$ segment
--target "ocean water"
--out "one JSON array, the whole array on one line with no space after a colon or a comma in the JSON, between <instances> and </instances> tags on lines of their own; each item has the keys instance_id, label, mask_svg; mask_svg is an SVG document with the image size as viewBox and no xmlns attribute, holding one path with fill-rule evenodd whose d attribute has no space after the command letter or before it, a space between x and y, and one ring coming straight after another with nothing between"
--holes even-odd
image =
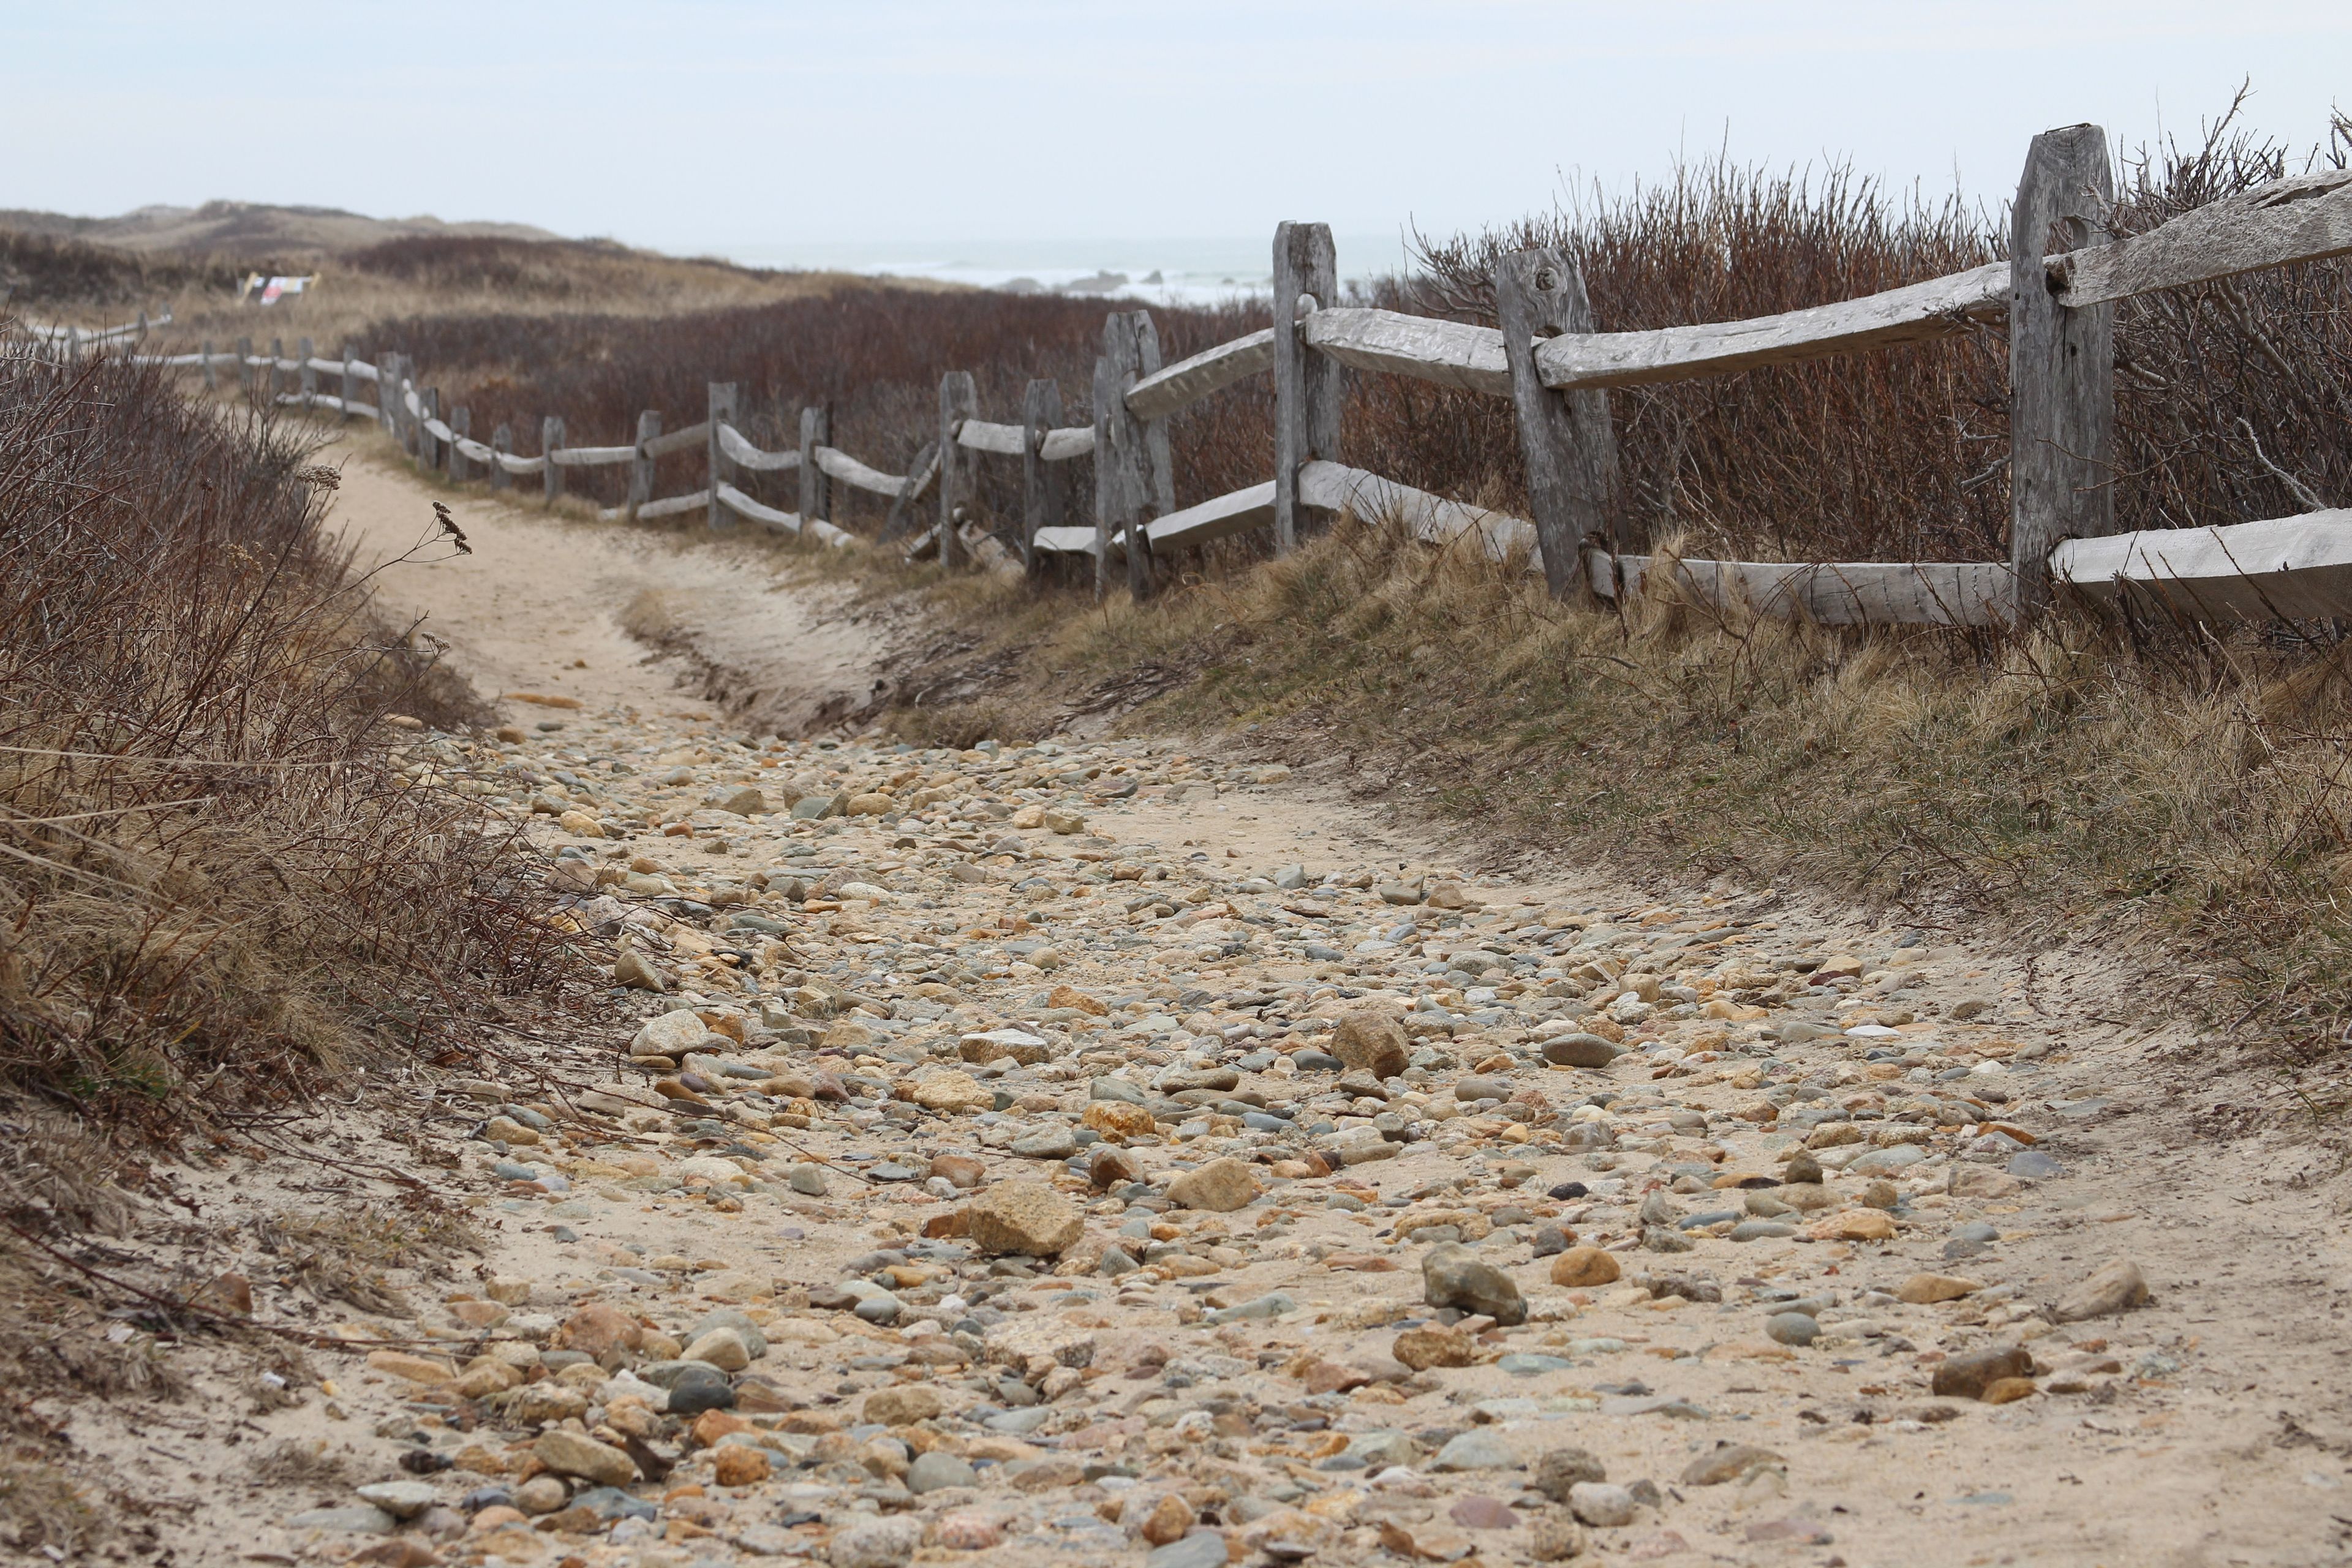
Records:
<instances>
[{"instance_id":1,"label":"ocean water","mask_svg":"<svg viewBox=\"0 0 2352 1568\"><path fill-rule=\"evenodd\" d=\"M1271 234L1255 239L1184 239L794 243L752 241L716 244L702 250L745 266L835 270L940 281L1022 292L1047 291L1165 305L1209 305L1268 294L1271 288ZM1335 252L1343 286L1403 271L1407 257L1399 237L1335 236Z\"/></svg>"}]
</instances>

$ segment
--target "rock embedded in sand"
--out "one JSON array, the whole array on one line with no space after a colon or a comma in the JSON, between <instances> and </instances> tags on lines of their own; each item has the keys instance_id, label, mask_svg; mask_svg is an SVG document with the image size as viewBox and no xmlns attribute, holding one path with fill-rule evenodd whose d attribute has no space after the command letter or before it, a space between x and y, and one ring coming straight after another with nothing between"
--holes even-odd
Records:
<instances>
[{"instance_id":1,"label":"rock embedded in sand","mask_svg":"<svg viewBox=\"0 0 2352 1568\"><path fill-rule=\"evenodd\" d=\"M1578 1246L1568 1248L1553 1259L1549 1275L1554 1285L1573 1289L1596 1287L1614 1282L1621 1277L1621 1267L1615 1256L1597 1246Z\"/></svg>"},{"instance_id":2,"label":"rock embedded in sand","mask_svg":"<svg viewBox=\"0 0 2352 1568\"><path fill-rule=\"evenodd\" d=\"M559 1475L576 1477L602 1486L625 1487L635 1479L635 1468L628 1453L583 1435L558 1427L544 1433L532 1444L531 1454L549 1470Z\"/></svg>"},{"instance_id":3,"label":"rock embedded in sand","mask_svg":"<svg viewBox=\"0 0 2352 1568\"><path fill-rule=\"evenodd\" d=\"M991 1254L1018 1254L1042 1258L1055 1256L1076 1241L1084 1231L1084 1217L1074 1204L1042 1181L1018 1179L998 1183L975 1198L965 1209L967 1237L982 1251Z\"/></svg>"},{"instance_id":4,"label":"rock embedded in sand","mask_svg":"<svg viewBox=\"0 0 2352 1568\"><path fill-rule=\"evenodd\" d=\"M1409 1065L1409 1041L1402 1025L1389 1014L1371 1008L1359 1008L1344 1013L1335 1021L1331 1054L1348 1068L1364 1070L1383 1080L1402 1076Z\"/></svg>"},{"instance_id":5,"label":"rock embedded in sand","mask_svg":"<svg viewBox=\"0 0 2352 1568\"><path fill-rule=\"evenodd\" d=\"M2138 1266L2126 1259L2116 1259L2105 1265L2062 1296L2051 1310L2053 1317L2059 1322L2079 1321L2119 1313L2147 1302L2151 1296Z\"/></svg>"},{"instance_id":6,"label":"rock embedded in sand","mask_svg":"<svg viewBox=\"0 0 2352 1568\"><path fill-rule=\"evenodd\" d=\"M1433 1247L1423 1258L1424 1299L1433 1308L1452 1308L1493 1318L1496 1323L1509 1327L1526 1321L1527 1305L1516 1283L1504 1271L1484 1261L1457 1242Z\"/></svg>"},{"instance_id":7,"label":"rock embedded in sand","mask_svg":"<svg viewBox=\"0 0 2352 1568\"><path fill-rule=\"evenodd\" d=\"M1168 1198L1179 1207L1221 1213L1235 1211L1247 1205L1257 1197L1257 1183L1251 1164L1227 1156L1176 1176L1168 1188Z\"/></svg>"}]
</instances>

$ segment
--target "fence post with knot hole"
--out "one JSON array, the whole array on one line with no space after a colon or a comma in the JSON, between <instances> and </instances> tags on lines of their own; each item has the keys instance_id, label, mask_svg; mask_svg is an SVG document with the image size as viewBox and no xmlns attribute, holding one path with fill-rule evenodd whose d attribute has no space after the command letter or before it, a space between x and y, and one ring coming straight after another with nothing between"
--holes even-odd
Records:
<instances>
[{"instance_id":1,"label":"fence post with knot hole","mask_svg":"<svg viewBox=\"0 0 2352 1568\"><path fill-rule=\"evenodd\" d=\"M2042 258L2103 239L2115 190L2104 130L2084 123L2046 132L2033 138L2011 213L2010 320L2011 562L2021 616L2043 608L2051 599L2050 553L2063 539L2099 537L2114 533L2113 467L2115 431L2113 303L2070 309L2061 305Z\"/></svg>"},{"instance_id":2,"label":"fence post with knot hole","mask_svg":"<svg viewBox=\"0 0 2352 1568\"><path fill-rule=\"evenodd\" d=\"M1068 490L1066 462L1045 462L1041 448L1046 435L1064 417L1060 387L1055 379L1032 379L1024 389L1023 407L1024 427L1024 507L1022 556L1024 568L1032 577L1037 574L1041 560L1034 543L1038 529L1064 525Z\"/></svg>"},{"instance_id":3,"label":"fence post with knot hole","mask_svg":"<svg viewBox=\"0 0 2352 1568\"><path fill-rule=\"evenodd\" d=\"M961 444L958 435L964 421L977 417L975 382L970 372L950 372L943 374L940 389L939 558L942 567L951 568L961 563L961 542L958 529L961 521L977 514L976 497L977 463L975 451Z\"/></svg>"},{"instance_id":4,"label":"fence post with knot hole","mask_svg":"<svg viewBox=\"0 0 2352 1568\"><path fill-rule=\"evenodd\" d=\"M543 470L543 503L550 507L562 496L563 489L562 469L554 458L565 443L565 422L561 416L546 416L542 417L541 451L545 460Z\"/></svg>"},{"instance_id":5,"label":"fence post with knot hole","mask_svg":"<svg viewBox=\"0 0 2352 1568\"><path fill-rule=\"evenodd\" d=\"M1515 420L1527 476L1527 488L1549 591L1553 599L1563 599L1576 583L1586 541L1597 541L1613 552L1617 463L1607 391L1600 388L1560 394L1543 385L1536 361L1536 345L1541 339L1595 331L1592 313L1579 268L1558 250L1539 247L1513 252L1499 261L1495 277L1497 315L1510 378Z\"/></svg>"},{"instance_id":6,"label":"fence post with knot hole","mask_svg":"<svg viewBox=\"0 0 2352 1568\"><path fill-rule=\"evenodd\" d=\"M1276 552L1284 554L1295 547L1297 536L1298 470L1307 461L1339 459L1343 368L1337 361L1308 349L1297 328L1306 313L1336 303L1338 287L1333 240L1328 225L1286 222L1278 226L1273 247L1276 418L1275 527Z\"/></svg>"},{"instance_id":7,"label":"fence post with knot hole","mask_svg":"<svg viewBox=\"0 0 2352 1568\"><path fill-rule=\"evenodd\" d=\"M459 405L453 409L446 421L452 432L446 457L447 474L452 482L465 482L472 478L471 462L462 450L461 440L470 437L470 413L468 405Z\"/></svg>"},{"instance_id":8,"label":"fence post with knot hole","mask_svg":"<svg viewBox=\"0 0 2352 1568\"><path fill-rule=\"evenodd\" d=\"M707 527L717 531L733 528L736 517L720 500L719 486L734 482L733 461L727 456L719 435L722 426L733 426L739 417L737 384L707 383L706 467L709 498L707 512Z\"/></svg>"},{"instance_id":9,"label":"fence post with knot hole","mask_svg":"<svg viewBox=\"0 0 2352 1568\"><path fill-rule=\"evenodd\" d=\"M652 499L656 460L646 449L646 444L661 435L662 419L658 410L644 410L637 418L634 455L630 463L625 510L627 521L634 523L642 506Z\"/></svg>"},{"instance_id":10,"label":"fence post with knot hole","mask_svg":"<svg viewBox=\"0 0 2352 1568\"><path fill-rule=\"evenodd\" d=\"M490 488L495 491L503 491L512 488L513 478L499 458L512 452L512 432L509 424L501 423L496 426L489 443L494 457L488 467L488 478Z\"/></svg>"},{"instance_id":11,"label":"fence post with knot hole","mask_svg":"<svg viewBox=\"0 0 2352 1568\"><path fill-rule=\"evenodd\" d=\"M819 519L829 521L829 479L818 459L818 447L830 446L829 411L824 405L804 405L800 415L799 512L803 523Z\"/></svg>"}]
</instances>

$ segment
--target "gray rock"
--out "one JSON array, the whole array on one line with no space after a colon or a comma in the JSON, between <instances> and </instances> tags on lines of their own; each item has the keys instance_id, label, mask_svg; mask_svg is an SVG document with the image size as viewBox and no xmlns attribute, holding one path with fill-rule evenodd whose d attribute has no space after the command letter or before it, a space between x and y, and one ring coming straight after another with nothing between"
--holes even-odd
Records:
<instances>
[{"instance_id":1,"label":"gray rock","mask_svg":"<svg viewBox=\"0 0 2352 1568\"><path fill-rule=\"evenodd\" d=\"M1276 1291L1228 1308L1215 1310L1207 1314L1206 1321L1213 1324L1240 1321L1275 1318L1297 1310L1297 1300L1286 1294Z\"/></svg>"},{"instance_id":2,"label":"gray rock","mask_svg":"<svg viewBox=\"0 0 2352 1568\"><path fill-rule=\"evenodd\" d=\"M2042 1179L2064 1174L2063 1166L2052 1156L2037 1149L2027 1149L2012 1156L2005 1168L2010 1175L2028 1179Z\"/></svg>"},{"instance_id":3,"label":"gray rock","mask_svg":"<svg viewBox=\"0 0 2352 1568\"><path fill-rule=\"evenodd\" d=\"M1089 1100L1107 1100L1137 1105L1146 1105L1148 1097L1139 1086L1120 1079L1098 1076L1089 1082Z\"/></svg>"},{"instance_id":4,"label":"gray rock","mask_svg":"<svg viewBox=\"0 0 2352 1568\"><path fill-rule=\"evenodd\" d=\"M835 1533L826 1548L827 1559L834 1568L905 1568L921 1542L923 1524L919 1519L899 1515L855 1524Z\"/></svg>"},{"instance_id":5,"label":"gray rock","mask_svg":"<svg viewBox=\"0 0 2352 1568\"><path fill-rule=\"evenodd\" d=\"M1517 1468L1521 1462L1516 1451L1499 1434L1484 1428L1474 1428L1457 1435L1447 1442L1431 1463L1431 1469L1441 1472Z\"/></svg>"},{"instance_id":6,"label":"gray rock","mask_svg":"<svg viewBox=\"0 0 2352 1568\"><path fill-rule=\"evenodd\" d=\"M1545 1060L1554 1064L1592 1069L1607 1068L1622 1052L1622 1048L1601 1036L1588 1033L1575 1033L1543 1041L1540 1049Z\"/></svg>"},{"instance_id":7,"label":"gray rock","mask_svg":"<svg viewBox=\"0 0 2352 1568\"><path fill-rule=\"evenodd\" d=\"M879 1291L858 1301L853 1309L853 1313L863 1321L880 1325L894 1323L903 1310L903 1304L895 1295L886 1291Z\"/></svg>"},{"instance_id":8,"label":"gray rock","mask_svg":"<svg viewBox=\"0 0 2352 1568\"><path fill-rule=\"evenodd\" d=\"M1796 1226L1785 1222L1764 1219L1747 1219L1735 1226L1727 1234L1730 1240L1742 1243L1760 1239L1789 1237L1796 1233Z\"/></svg>"},{"instance_id":9,"label":"gray rock","mask_svg":"<svg viewBox=\"0 0 2352 1568\"><path fill-rule=\"evenodd\" d=\"M1537 1459L1533 1483L1536 1489L1557 1502L1568 1503L1572 1489L1579 1484L1606 1481L1606 1468L1597 1457L1581 1447L1568 1447L1546 1452Z\"/></svg>"},{"instance_id":10,"label":"gray rock","mask_svg":"<svg viewBox=\"0 0 2352 1568\"><path fill-rule=\"evenodd\" d=\"M1425 1302L1435 1308L1453 1307L1467 1312L1483 1314L1507 1327L1525 1322L1527 1305L1516 1283L1499 1268L1481 1260L1457 1242L1433 1247L1423 1258Z\"/></svg>"},{"instance_id":11,"label":"gray rock","mask_svg":"<svg viewBox=\"0 0 2352 1568\"><path fill-rule=\"evenodd\" d=\"M1018 1139L1011 1146L1012 1152L1026 1157L1043 1159L1066 1159L1076 1152L1077 1145L1072 1130L1065 1126L1054 1126L1038 1130Z\"/></svg>"},{"instance_id":12,"label":"gray rock","mask_svg":"<svg viewBox=\"0 0 2352 1568\"><path fill-rule=\"evenodd\" d=\"M1814 1317L1806 1313L1795 1311L1781 1311L1775 1314L1768 1320L1765 1331L1769 1338L1780 1343L1800 1347L1807 1346L1819 1335L1820 1328Z\"/></svg>"},{"instance_id":13,"label":"gray rock","mask_svg":"<svg viewBox=\"0 0 2352 1568\"><path fill-rule=\"evenodd\" d=\"M795 1165L788 1172L786 1179L788 1186L794 1192L806 1195L821 1197L826 1195L828 1191L828 1178L824 1168L813 1164L804 1163Z\"/></svg>"},{"instance_id":14,"label":"gray rock","mask_svg":"<svg viewBox=\"0 0 2352 1568\"><path fill-rule=\"evenodd\" d=\"M1418 1462L1425 1452L1416 1441L1405 1434L1392 1431L1372 1431L1355 1434L1350 1436L1347 1452L1364 1459L1368 1469L1378 1470L1396 1466L1410 1466Z\"/></svg>"},{"instance_id":15,"label":"gray rock","mask_svg":"<svg viewBox=\"0 0 2352 1568\"><path fill-rule=\"evenodd\" d=\"M1580 1482L1570 1488L1570 1507L1578 1519L1585 1524L1600 1528L1620 1527L1633 1522L1638 1506L1633 1493L1628 1488L1601 1482Z\"/></svg>"},{"instance_id":16,"label":"gray rock","mask_svg":"<svg viewBox=\"0 0 2352 1568\"><path fill-rule=\"evenodd\" d=\"M403 1521L416 1517L439 1500L437 1489L429 1484L417 1481L388 1481L356 1488L357 1496Z\"/></svg>"},{"instance_id":17,"label":"gray rock","mask_svg":"<svg viewBox=\"0 0 2352 1568\"><path fill-rule=\"evenodd\" d=\"M977 1472L968 1461L943 1449L934 1449L915 1458L905 1478L907 1489L919 1495L948 1488L967 1488L978 1485Z\"/></svg>"},{"instance_id":18,"label":"gray rock","mask_svg":"<svg viewBox=\"0 0 2352 1568\"><path fill-rule=\"evenodd\" d=\"M1203 1530L1150 1552L1145 1560L1146 1568L1223 1568L1228 1558L1226 1541L1223 1533L1214 1530Z\"/></svg>"},{"instance_id":19,"label":"gray rock","mask_svg":"<svg viewBox=\"0 0 2352 1568\"><path fill-rule=\"evenodd\" d=\"M721 1307L705 1313L685 1331L684 1342L690 1345L712 1331L723 1328L732 1330L742 1342L751 1357L755 1360L764 1357L769 1347L764 1334L757 1323L739 1309Z\"/></svg>"},{"instance_id":20,"label":"gray rock","mask_svg":"<svg viewBox=\"0 0 2352 1568\"><path fill-rule=\"evenodd\" d=\"M388 1535L395 1530L398 1522L392 1514L372 1504L358 1504L311 1510L290 1516L284 1521L286 1528L296 1530L322 1530L371 1534Z\"/></svg>"}]
</instances>

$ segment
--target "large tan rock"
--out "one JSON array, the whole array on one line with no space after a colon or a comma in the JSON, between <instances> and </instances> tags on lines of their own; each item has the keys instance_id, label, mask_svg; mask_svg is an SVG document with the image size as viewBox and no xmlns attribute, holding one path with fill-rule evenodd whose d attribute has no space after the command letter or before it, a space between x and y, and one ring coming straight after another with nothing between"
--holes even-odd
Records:
<instances>
[{"instance_id":1,"label":"large tan rock","mask_svg":"<svg viewBox=\"0 0 2352 1568\"><path fill-rule=\"evenodd\" d=\"M1463 1367L1474 1364L1477 1358L1477 1347L1468 1335L1451 1326L1431 1323L1405 1331L1397 1335L1391 1352L1395 1360L1416 1373L1433 1367Z\"/></svg>"},{"instance_id":2,"label":"large tan rock","mask_svg":"<svg viewBox=\"0 0 2352 1568\"><path fill-rule=\"evenodd\" d=\"M1088 1103L1081 1118L1083 1125L1099 1132L1107 1138L1120 1139L1150 1135L1157 1131L1157 1122L1151 1112L1143 1106L1111 1100L1095 1100Z\"/></svg>"},{"instance_id":3,"label":"large tan rock","mask_svg":"<svg viewBox=\"0 0 2352 1568\"><path fill-rule=\"evenodd\" d=\"M1363 1069L1382 1079L1398 1077L1407 1069L1410 1048L1404 1029L1393 1016L1378 1009L1361 1008L1344 1013L1335 1023L1332 1054L1349 1068Z\"/></svg>"},{"instance_id":4,"label":"large tan rock","mask_svg":"<svg viewBox=\"0 0 2352 1568\"><path fill-rule=\"evenodd\" d=\"M1243 1207L1256 1199L1258 1188L1251 1164L1228 1156L1175 1176L1168 1190L1168 1196L1178 1207L1227 1213Z\"/></svg>"},{"instance_id":5,"label":"large tan rock","mask_svg":"<svg viewBox=\"0 0 2352 1568\"><path fill-rule=\"evenodd\" d=\"M581 1434L559 1427L541 1435L532 1445L532 1454L547 1469L560 1475L577 1477L601 1486L625 1487L635 1479L635 1466L627 1453Z\"/></svg>"},{"instance_id":6,"label":"large tan rock","mask_svg":"<svg viewBox=\"0 0 2352 1568\"><path fill-rule=\"evenodd\" d=\"M1892 1240L1897 1233L1893 1219L1885 1212L1869 1208L1848 1209L1830 1215L1811 1226L1807 1232L1814 1240Z\"/></svg>"},{"instance_id":7,"label":"large tan rock","mask_svg":"<svg viewBox=\"0 0 2352 1568\"><path fill-rule=\"evenodd\" d=\"M1082 1215L1075 1204L1042 1181L1012 1179L991 1187L966 1208L966 1236L985 1253L1054 1256L1077 1240L1085 1229Z\"/></svg>"},{"instance_id":8,"label":"large tan rock","mask_svg":"<svg viewBox=\"0 0 2352 1568\"><path fill-rule=\"evenodd\" d=\"M921 1384L908 1384L883 1388L866 1395L862 1407L862 1421L887 1426L903 1426L940 1416L947 1406L938 1391Z\"/></svg>"},{"instance_id":9,"label":"large tan rock","mask_svg":"<svg viewBox=\"0 0 2352 1568\"><path fill-rule=\"evenodd\" d=\"M2118 1259L2106 1264L2062 1297L2053 1310L2053 1316L2062 1323L2116 1314L2147 1302L2150 1293L2139 1268L2129 1260Z\"/></svg>"},{"instance_id":10,"label":"large tan rock","mask_svg":"<svg viewBox=\"0 0 2352 1568\"><path fill-rule=\"evenodd\" d=\"M947 1070L929 1075L913 1086L914 1102L927 1110L944 1114L976 1115L994 1109L994 1092L965 1072Z\"/></svg>"}]
</instances>

